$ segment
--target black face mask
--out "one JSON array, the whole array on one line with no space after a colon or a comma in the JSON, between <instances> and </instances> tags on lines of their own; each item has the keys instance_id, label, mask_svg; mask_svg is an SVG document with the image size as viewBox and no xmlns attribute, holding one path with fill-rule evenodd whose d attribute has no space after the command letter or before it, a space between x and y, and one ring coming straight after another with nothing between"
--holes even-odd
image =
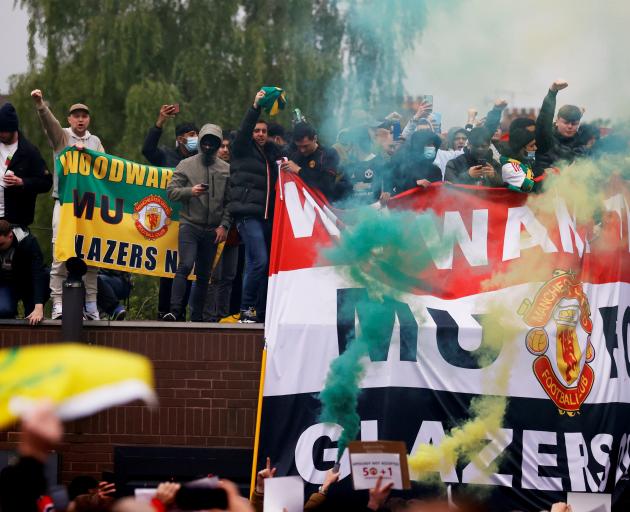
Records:
<instances>
[{"instance_id":1,"label":"black face mask","mask_svg":"<svg viewBox=\"0 0 630 512\"><path fill-rule=\"evenodd\" d=\"M212 152L213 151L209 151L207 152L202 152L202 156L204 165L206 166L210 166L214 164L216 160L216 151Z\"/></svg>"},{"instance_id":2,"label":"black face mask","mask_svg":"<svg viewBox=\"0 0 630 512\"><path fill-rule=\"evenodd\" d=\"M213 164L216 160L216 154L222 142L215 137L211 137L209 141L205 136L201 143L200 148L202 155L204 165L209 166Z\"/></svg>"}]
</instances>

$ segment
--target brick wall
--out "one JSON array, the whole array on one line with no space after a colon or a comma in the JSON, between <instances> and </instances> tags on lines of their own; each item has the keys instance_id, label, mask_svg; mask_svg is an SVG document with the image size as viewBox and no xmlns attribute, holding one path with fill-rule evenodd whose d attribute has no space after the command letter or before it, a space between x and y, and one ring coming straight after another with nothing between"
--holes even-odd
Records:
<instances>
[{"instance_id":1,"label":"brick wall","mask_svg":"<svg viewBox=\"0 0 630 512\"><path fill-rule=\"evenodd\" d=\"M213 324L170 324L151 322L90 322L83 331L88 343L127 350L147 356L153 361L160 405L154 412L140 404L132 404L107 410L93 416L66 424L64 442L59 451L61 455L61 480L66 483L78 474L91 474L98 477L102 471L113 471L113 445L135 445L209 447L234 447L251 448L253 444L261 355L264 342L262 329L257 326L228 326ZM0 326L0 348L29 344L58 342L61 334L59 322L49 322L32 329L18 322L3 322ZM17 432L0 432L0 450L14 449Z\"/></svg>"}]
</instances>

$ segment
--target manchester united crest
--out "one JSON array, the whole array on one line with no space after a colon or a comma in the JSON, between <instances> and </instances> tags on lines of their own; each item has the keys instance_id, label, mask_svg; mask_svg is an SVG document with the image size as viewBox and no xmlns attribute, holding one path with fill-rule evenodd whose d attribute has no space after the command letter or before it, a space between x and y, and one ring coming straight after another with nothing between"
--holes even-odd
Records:
<instances>
[{"instance_id":1,"label":"manchester united crest","mask_svg":"<svg viewBox=\"0 0 630 512\"><path fill-rule=\"evenodd\" d=\"M168 231L168 227L171 221L172 210L164 199L156 195L151 195L134 204L134 210L133 217L137 230L146 238L152 240L162 237Z\"/></svg>"},{"instance_id":2,"label":"manchester united crest","mask_svg":"<svg viewBox=\"0 0 630 512\"><path fill-rule=\"evenodd\" d=\"M527 349L536 357L533 364L533 370L539 382L547 394L558 408L560 414L573 416L579 412L581 405L587 398L592 388L594 380L594 372L590 364L596 355L591 342L592 322L588 299L574 273L558 270L553 273L553 277L540 288L532 300L524 299L517 312L531 329L526 336Z\"/></svg>"}]
</instances>

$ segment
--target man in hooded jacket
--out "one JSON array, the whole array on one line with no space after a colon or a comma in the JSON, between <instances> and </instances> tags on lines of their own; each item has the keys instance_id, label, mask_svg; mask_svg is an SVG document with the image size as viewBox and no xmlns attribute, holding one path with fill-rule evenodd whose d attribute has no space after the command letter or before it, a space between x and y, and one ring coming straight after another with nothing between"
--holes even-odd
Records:
<instances>
[{"instance_id":1,"label":"man in hooded jacket","mask_svg":"<svg viewBox=\"0 0 630 512\"><path fill-rule=\"evenodd\" d=\"M397 194L416 187L425 187L434 182L442 181L442 172L434 163L437 151L441 144L441 140L439 136L428 130L414 132L409 141L392 157L391 164L392 170L391 175L393 192Z\"/></svg>"},{"instance_id":2,"label":"man in hooded jacket","mask_svg":"<svg viewBox=\"0 0 630 512\"><path fill-rule=\"evenodd\" d=\"M233 219L227 209L229 194L229 184L230 168L228 163L216 156L222 142L222 130L217 125L205 124L199 132L199 153L179 163L167 188L169 199L181 202L178 244L178 264L171 294L171 310L162 318L170 322L182 318L185 304L186 280L195 265L196 284L191 298L193 315L191 321L202 321L203 308L212 266L218 243L225 241Z\"/></svg>"}]
</instances>

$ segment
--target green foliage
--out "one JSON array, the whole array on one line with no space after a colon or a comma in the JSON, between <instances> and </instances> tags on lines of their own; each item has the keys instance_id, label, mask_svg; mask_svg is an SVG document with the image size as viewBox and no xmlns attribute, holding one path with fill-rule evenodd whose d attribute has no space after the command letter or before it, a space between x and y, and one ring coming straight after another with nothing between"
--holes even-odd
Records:
<instances>
[{"instance_id":1,"label":"green foliage","mask_svg":"<svg viewBox=\"0 0 630 512\"><path fill-rule=\"evenodd\" d=\"M180 121L213 122L230 129L237 129L243 114L260 85L277 85L286 89L290 107L276 118L288 126L291 108L299 107L316 126L327 127L326 133L335 135L340 124L335 119L359 102L363 109L402 93L399 52L409 45L409 38L397 34L417 33L417 25L408 33L423 5L407 0L380 2L373 0L255 0L15 0L29 12L29 72L12 78L10 96L18 111L24 133L43 150L47 145L30 98L30 91L38 87L63 125L67 107L74 102L88 103L92 116L90 129L100 137L108 153L141 161L141 147L147 130L155 120L162 103L180 102ZM51 201L39 197L35 226L43 248L49 252ZM162 144L174 143L174 121L166 125ZM38 42L45 48L45 56L37 55ZM52 170L52 153L45 151L48 162ZM149 293L138 285L134 293Z\"/></svg>"}]
</instances>

